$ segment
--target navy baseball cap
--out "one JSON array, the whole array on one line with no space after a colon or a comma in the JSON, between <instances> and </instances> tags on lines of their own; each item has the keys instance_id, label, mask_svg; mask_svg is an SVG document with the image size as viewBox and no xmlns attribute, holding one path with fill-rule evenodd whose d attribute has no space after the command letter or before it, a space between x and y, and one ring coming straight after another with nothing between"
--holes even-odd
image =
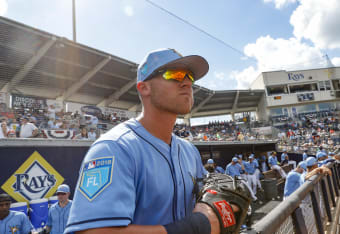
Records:
<instances>
[{"instance_id":1,"label":"navy baseball cap","mask_svg":"<svg viewBox=\"0 0 340 234\"><path fill-rule=\"evenodd\" d=\"M209 65L207 61L202 57L198 55L183 56L176 51L177 50L164 48L149 52L139 65L137 72L137 83L143 81L147 79L155 72L161 69L186 69L192 72L194 76L195 81L201 78L207 73L209 69Z\"/></svg>"}]
</instances>

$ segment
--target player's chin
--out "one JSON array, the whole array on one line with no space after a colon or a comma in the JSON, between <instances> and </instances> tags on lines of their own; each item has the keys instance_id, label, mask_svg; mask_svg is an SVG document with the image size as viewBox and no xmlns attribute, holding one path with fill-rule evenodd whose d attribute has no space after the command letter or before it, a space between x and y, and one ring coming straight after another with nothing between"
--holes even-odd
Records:
<instances>
[{"instance_id":1,"label":"player's chin","mask_svg":"<svg viewBox=\"0 0 340 234\"><path fill-rule=\"evenodd\" d=\"M185 115L189 113L190 113L192 106L193 105L188 104L186 105L177 106L176 110L177 109L176 113L177 111L177 114L181 115Z\"/></svg>"}]
</instances>

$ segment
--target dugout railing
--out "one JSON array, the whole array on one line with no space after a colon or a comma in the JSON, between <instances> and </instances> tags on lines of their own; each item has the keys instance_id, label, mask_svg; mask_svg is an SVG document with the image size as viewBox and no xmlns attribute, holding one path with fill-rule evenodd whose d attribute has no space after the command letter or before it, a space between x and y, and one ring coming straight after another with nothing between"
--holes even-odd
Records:
<instances>
[{"instance_id":1,"label":"dugout railing","mask_svg":"<svg viewBox=\"0 0 340 234\"><path fill-rule=\"evenodd\" d=\"M340 233L340 224L339 220L340 206L339 192L340 186L340 162L334 162L327 165L332 171L332 175L315 175L307 181L297 190L283 201L264 217L255 224L253 224L252 229L241 233L253 234L257 233L262 234L295 234L316 234L331 233Z\"/></svg>"}]
</instances>

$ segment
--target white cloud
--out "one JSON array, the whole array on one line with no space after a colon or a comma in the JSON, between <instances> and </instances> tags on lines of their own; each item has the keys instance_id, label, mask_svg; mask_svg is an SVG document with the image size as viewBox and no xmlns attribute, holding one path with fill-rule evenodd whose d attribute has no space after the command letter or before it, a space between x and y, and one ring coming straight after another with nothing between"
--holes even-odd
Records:
<instances>
[{"instance_id":1,"label":"white cloud","mask_svg":"<svg viewBox=\"0 0 340 234\"><path fill-rule=\"evenodd\" d=\"M255 68L252 66L251 66L241 71L232 71L230 75L231 78L236 80L237 81L237 85L236 89L248 89L252 81L258 76L260 72Z\"/></svg>"},{"instance_id":2,"label":"white cloud","mask_svg":"<svg viewBox=\"0 0 340 234\"><path fill-rule=\"evenodd\" d=\"M279 9L280 9L289 4L297 2L297 0L262 0L266 3L272 2L274 3L276 8Z\"/></svg>"},{"instance_id":3,"label":"white cloud","mask_svg":"<svg viewBox=\"0 0 340 234\"><path fill-rule=\"evenodd\" d=\"M216 72L215 70L214 75L217 79L222 80L226 78L226 74L223 72Z\"/></svg>"},{"instance_id":4,"label":"white cloud","mask_svg":"<svg viewBox=\"0 0 340 234\"><path fill-rule=\"evenodd\" d=\"M7 12L8 8L8 5L7 0L0 0L0 16L4 16Z\"/></svg>"},{"instance_id":5,"label":"white cloud","mask_svg":"<svg viewBox=\"0 0 340 234\"><path fill-rule=\"evenodd\" d=\"M294 34L298 39L303 38L310 39L317 47L322 48L330 48L328 49L340 48L340 22L339 18L340 12L340 0L299 0L300 4L297 8L293 13L290 19L290 22L294 28Z\"/></svg>"},{"instance_id":6,"label":"white cloud","mask_svg":"<svg viewBox=\"0 0 340 234\"><path fill-rule=\"evenodd\" d=\"M295 38L291 38L287 40L282 38L274 39L268 36L258 38L256 42L245 46L244 52L247 56L255 58L257 61L257 66L251 66L241 71L235 71L231 72L230 77L236 80L238 89L248 88L251 83L261 72L277 70L299 70L320 67L326 63L322 57L320 49L310 46L302 42Z\"/></svg>"},{"instance_id":7,"label":"white cloud","mask_svg":"<svg viewBox=\"0 0 340 234\"><path fill-rule=\"evenodd\" d=\"M335 66L340 66L340 57L336 57L332 59L331 60L332 64Z\"/></svg>"},{"instance_id":8,"label":"white cloud","mask_svg":"<svg viewBox=\"0 0 340 234\"><path fill-rule=\"evenodd\" d=\"M128 5L124 7L124 13L128 16L130 17L134 15L134 10L132 6Z\"/></svg>"}]
</instances>

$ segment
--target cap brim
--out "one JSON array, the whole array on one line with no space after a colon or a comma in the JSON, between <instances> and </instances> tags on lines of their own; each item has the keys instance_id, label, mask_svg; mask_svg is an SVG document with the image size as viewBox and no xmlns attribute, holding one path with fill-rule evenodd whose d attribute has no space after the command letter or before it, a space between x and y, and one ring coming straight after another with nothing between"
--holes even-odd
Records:
<instances>
[{"instance_id":1,"label":"cap brim","mask_svg":"<svg viewBox=\"0 0 340 234\"><path fill-rule=\"evenodd\" d=\"M192 55L188 56L182 57L164 65L157 69L157 70L166 68L169 69L187 69L191 71L194 75L195 81L199 80L201 78L205 75L206 75L209 69L209 65L207 61L202 57L198 55Z\"/></svg>"}]
</instances>

